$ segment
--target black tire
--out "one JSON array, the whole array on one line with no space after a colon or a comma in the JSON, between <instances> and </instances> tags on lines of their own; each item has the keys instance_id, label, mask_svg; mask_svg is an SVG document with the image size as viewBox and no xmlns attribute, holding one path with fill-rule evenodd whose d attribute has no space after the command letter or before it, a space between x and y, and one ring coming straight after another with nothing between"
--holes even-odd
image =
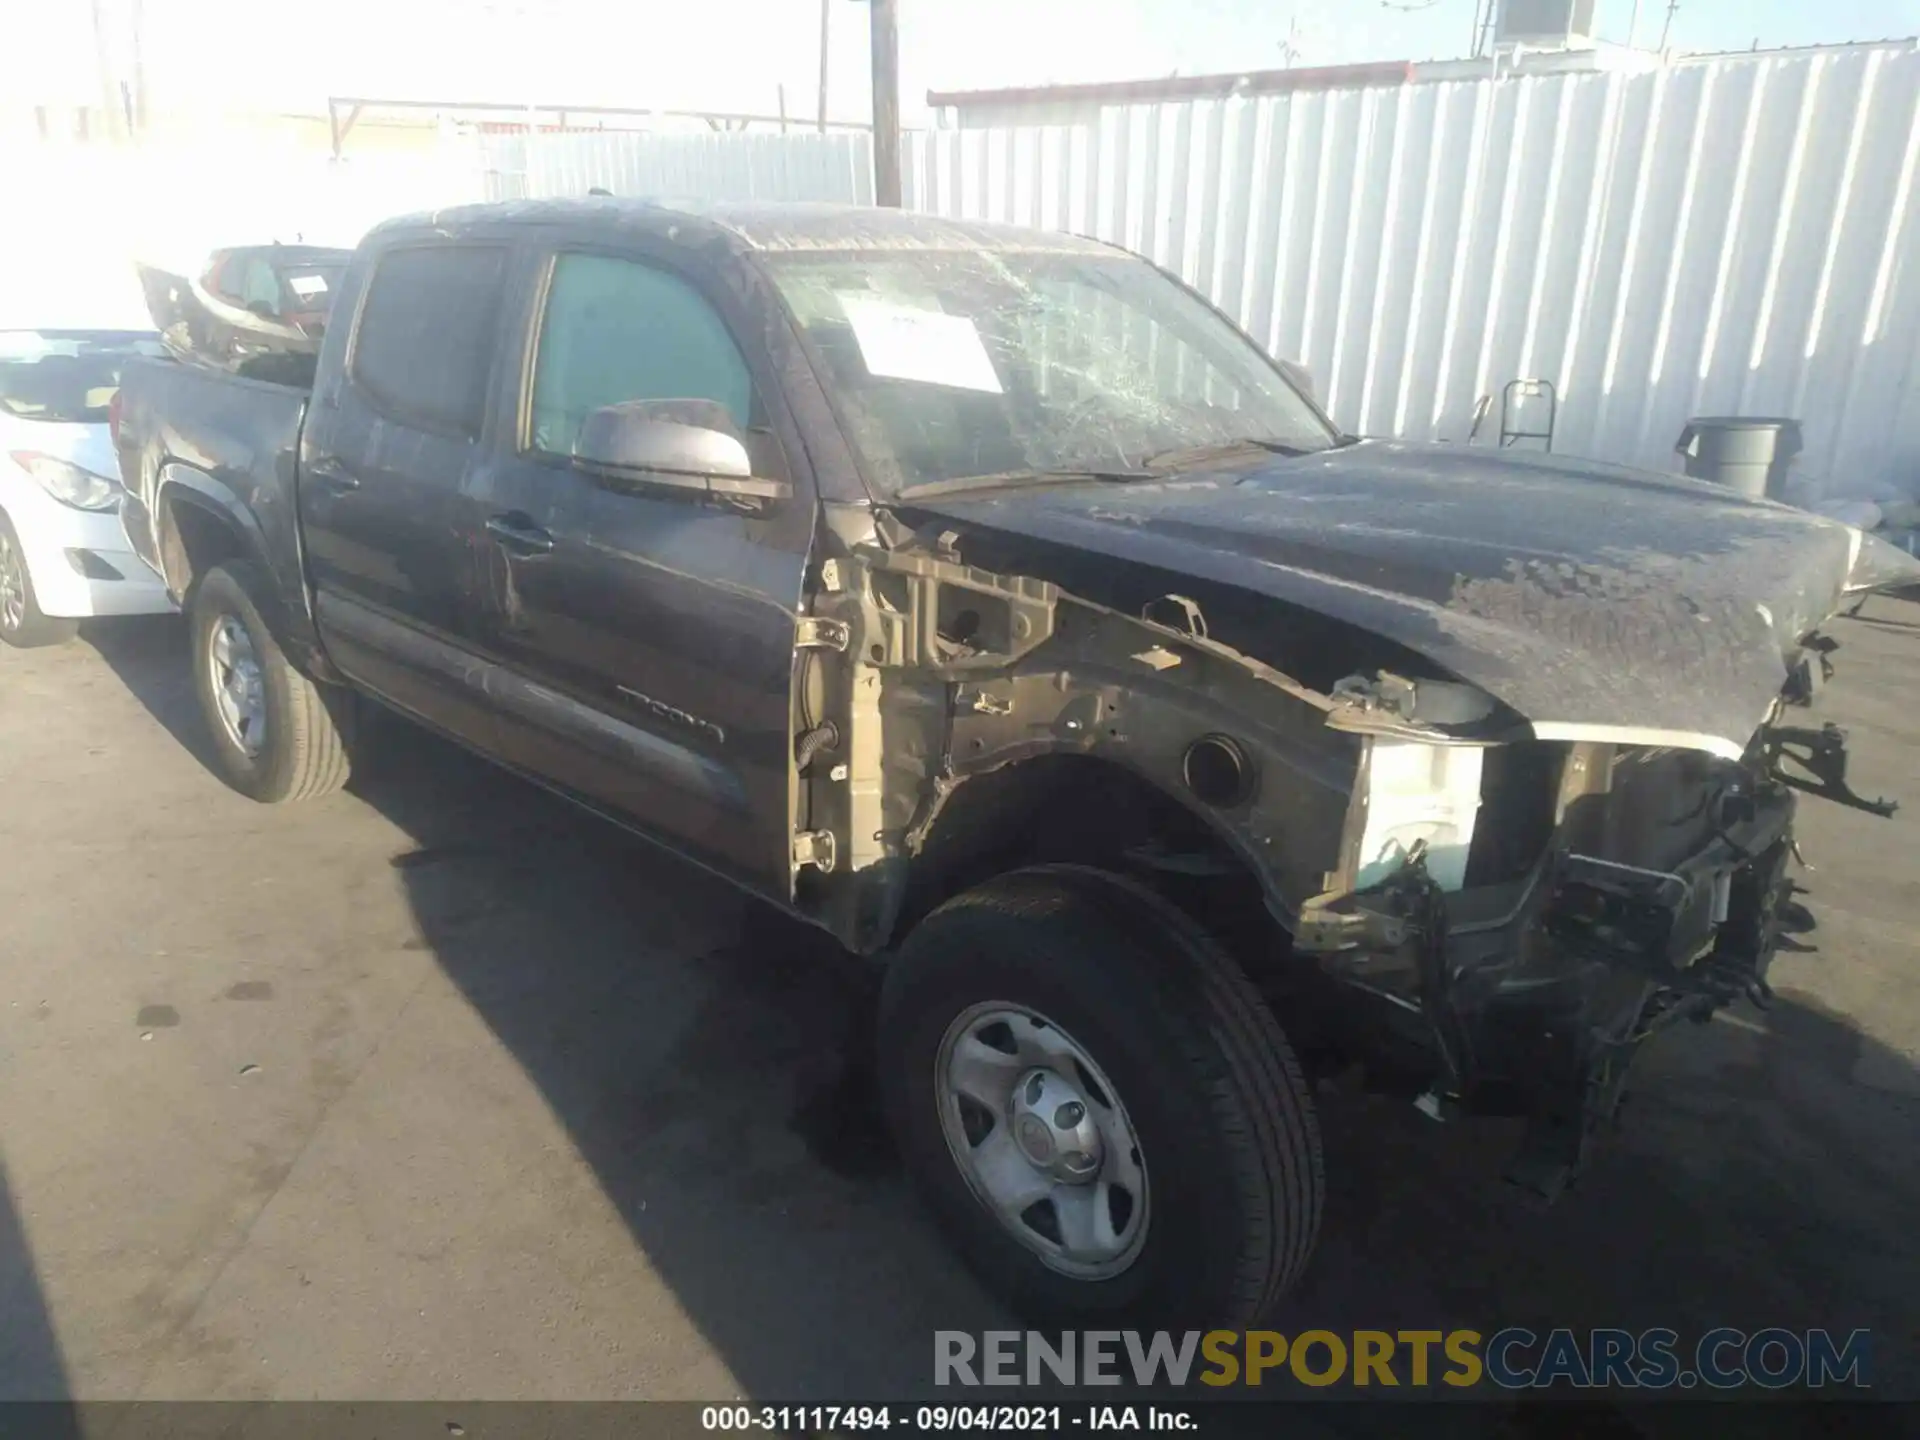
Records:
<instances>
[{"instance_id":1,"label":"black tire","mask_svg":"<svg viewBox=\"0 0 1920 1440\"><path fill-rule=\"evenodd\" d=\"M47 616L40 608L18 536L7 516L0 512L0 566L7 567L19 589L17 619L12 608L0 602L0 643L19 649L38 648L66 643L77 633L78 621L72 618Z\"/></svg>"},{"instance_id":2,"label":"black tire","mask_svg":"<svg viewBox=\"0 0 1920 1440\"><path fill-rule=\"evenodd\" d=\"M939 1221L971 1267L1022 1316L1039 1323L1111 1321L1150 1328L1249 1324L1270 1309L1303 1272L1318 1233L1325 1178L1316 1118L1300 1065L1274 1016L1234 961L1187 915L1144 886L1101 871L1052 865L1011 873L946 902L911 932L884 978L878 1029L879 1080L897 1145ZM949 1026L971 1007L991 1002L1029 1008L1072 1038L1112 1083L1137 1135L1147 1177L1147 1225L1136 1256L1119 1274L1091 1279L1063 1274L1022 1243L974 1193L946 1141L936 1091L937 1056Z\"/></svg>"},{"instance_id":3,"label":"black tire","mask_svg":"<svg viewBox=\"0 0 1920 1440\"><path fill-rule=\"evenodd\" d=\"M284 655L253 596L267 593L264 576L247 561L231 561L207 574L196 586L188 610L195 685L219 769L233 787L256 801L271 804L317 797L340 789L349 778L353 696L337 687L321 685L297 670ZM266 730L257 753L250 754L230 733L218 709L211 652L215 630L227 616L238 621L250 640L260 676Z\"/></svg>"}]
</instances>

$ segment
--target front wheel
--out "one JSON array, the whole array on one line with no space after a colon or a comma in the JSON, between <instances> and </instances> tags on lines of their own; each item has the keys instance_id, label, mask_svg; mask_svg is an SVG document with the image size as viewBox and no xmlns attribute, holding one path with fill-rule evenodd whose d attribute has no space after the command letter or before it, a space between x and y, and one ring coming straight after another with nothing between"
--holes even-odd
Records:
<instances>
[{"instance_id":1,"label":"front wheel","mask_svg":"<svg viewBox=\"0 0 1920 1440\"><path fill-rule=\"evenodd\" d=\"M1236 965L1189 917L1148 889L1104 872L1059 865L1014 872L946 903L911 932L884 979L878 1038L879 1077L896 1140L936 1216L972 1267L1018 1311L1040 1322L1119 1321L1147 1326L1246 1325L1269 1309L1302 1272L1316 1237L1323 1200L1322 1160L1312 1102L1291 1048L1269 1009Z\"/></svg>"},{"instance_id":2,"label":"front wheel","mask_svg":"<svg viewBox=\"0 0 1920 1440\"><path fill-rule=\"evenodd\" d=\"M289 662L262 617L253 595L263 593L260 572L244 562L231 562L210 572L197 587L190 607L191 649L196 687L221 772L236 789L258 801L269 804L318 796L339 789L349 777L348 728L352 715L352 695L306 677Z\"/></svg>"},{"instance_id":3,"label":"front wheel","mask_svg":"<svg viewBox=\"0 0 1920 1440\"><path fill-rule=\"evenodd\" d=\"M48 616L40 608L19 538L7 517L0 513L0 642L15 648L34 648L60 644L72 638L77 631L77 621L70 618Z\"/></svg>"}]
</instances>

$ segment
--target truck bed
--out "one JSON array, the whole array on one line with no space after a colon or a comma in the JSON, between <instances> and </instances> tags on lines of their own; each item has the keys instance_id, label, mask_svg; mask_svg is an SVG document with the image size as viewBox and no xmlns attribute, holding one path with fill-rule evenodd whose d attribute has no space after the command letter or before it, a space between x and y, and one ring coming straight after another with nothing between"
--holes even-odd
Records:
<instances>
[{"instance_id":1,"label":"truck bed","mask_svg":"<svg viewBox=\"0 0 1920 1440\"><path fill-rule=\"evenodd\" d=\"M289 613L282 617L296 646L310 641L297 523L297 457L309 394L306 388L222 371L184 356L177 362L145 361L129 365L123 374L115 442L126 497L121 513L131 546L165 581L175 600L185 604L193 579L207 568L206 561L240 558L266 569ZM244 540L248 551L240 557L196 554L196 509L225 520Z\"/></svg>"}]
</instances>

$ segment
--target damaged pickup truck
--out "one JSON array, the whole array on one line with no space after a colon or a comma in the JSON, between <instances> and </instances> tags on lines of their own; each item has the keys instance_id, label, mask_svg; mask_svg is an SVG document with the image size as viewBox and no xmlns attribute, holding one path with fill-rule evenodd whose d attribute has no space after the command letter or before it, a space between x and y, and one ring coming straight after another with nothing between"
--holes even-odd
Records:
<instances>
[{"instance_id":1,"label":"damaged pickup truck","mask_svg":"<svg viewBox=\"0 0 1920 1440\"><path fill-rule=\"evenodd\" d=\"M190 611L193 674L221 765L235 786L263 802L317 795L346 780L362 696L404 713L733 881L884 963L874 1079L912 1173L965 1257L1026 1313L1171 1322L1252 1320L1301 1274L1321 1220L1323 1161L1303 1059L1362 1057L1433 1114L1488 1110L1531 1117L1518 1174L1550 1192L1577 1169L1650 1034L1767 989L1802 790L1877 809L1848 788L1842 735L1795 719L1832 673L1828 619L1871 588L1912 582L1920 565L1846 526L1688 481L1535 454L1366 442L1342 434L1273 361L1195 293L1144 260L1092 241L880 211L806 207L691 209L608 199L467 208L386 223L365 240L341 282L310 393L189 364L130 368L116 425L131 540Z\"/></svg>"}]
</instances>

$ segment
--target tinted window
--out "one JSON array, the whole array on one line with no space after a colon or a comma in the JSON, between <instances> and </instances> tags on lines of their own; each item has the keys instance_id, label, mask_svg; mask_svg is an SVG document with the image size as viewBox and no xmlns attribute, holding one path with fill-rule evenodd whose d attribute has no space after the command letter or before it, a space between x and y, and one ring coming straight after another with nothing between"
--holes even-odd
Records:
<instances>
[{"instance_id":1,"label":"tinted window","mask_svg":"<svg viewBox=\"0 0 1920 1440\"><path fill-rule=\"evenodd\" d=\"M279 280L271 266L264 259L252 258L247 261L240 275L239 298L245 307L264 306L267 314L276 315L281 311Z\"/></svg>"},{"instance_id":2,"label":"tinted window","mask_svg":"<svg viewBox=\"0 0 1920 1440\"><path fill-rule=\"evenodd\" d=\"M351 372L355 381L378 405L400 420L471 437L479 432L505 266L505 251L497 247L443 246L392 251L379 260L365 297L354 342Z\"/></svg>"},{"instance_id":3,"label":"tinted window","mask_svg":"<svg viewBox=\"0 0 1920 1440\"><path fill-rule=\"evenodd\" d=\"M167 353L158 336L143 332L61 331L0 331L0 411L25 419L50 422L104 423L125 362L133 357L162 358Z\"/></svg>"},{"instance_id":4,"label":"tinted window","mask_svg":"<svg viewBox=\"0 0 1920 1440\"><path fill-rule=\"evenodd\" d=\"M725 405L743 439L753 424L751 379L744 360L713 308L689 285L669 273L635 262L589 255L565 255L558 258L540 336L531 407L531 444L536 450L570 455L584 418L598 408L630 400L706 399Z\"/></svg>"}]
</instances>

